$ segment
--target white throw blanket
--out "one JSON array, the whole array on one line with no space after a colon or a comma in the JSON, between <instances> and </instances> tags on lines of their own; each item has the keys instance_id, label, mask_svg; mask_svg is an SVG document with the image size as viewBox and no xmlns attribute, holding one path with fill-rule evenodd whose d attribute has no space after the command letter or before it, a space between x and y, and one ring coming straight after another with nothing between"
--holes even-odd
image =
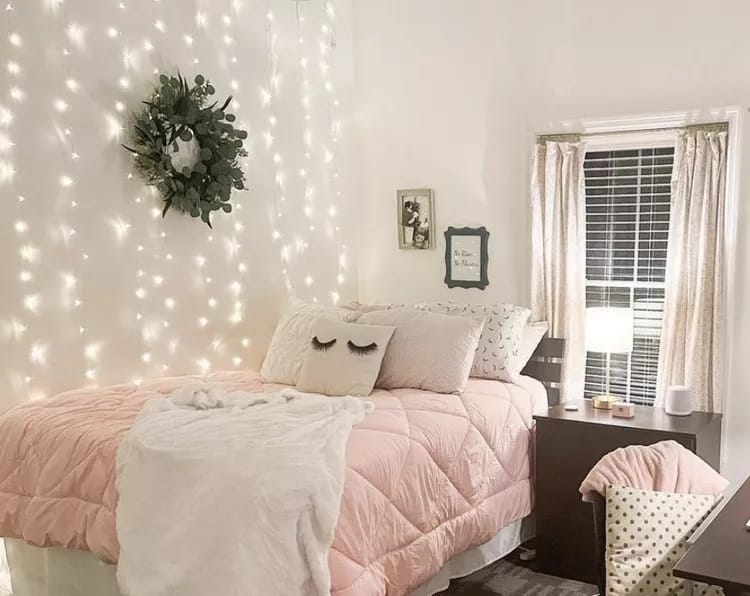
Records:
<instances>
[{"instance_id":1,"label":"white throw blanket","mask_svg":"<svg viewBox=\"0 0 750 596\"><path fill-rule=\"evenodd\" d=\"M123 596L329 596L330 590L328 555L338 517L345 469L345 448L352 426L362 420L373 404L351 397L339 398L305 395L289 391L273 394L223 393L214 386L200 386L178 391L173 400L162 398L148 402L120 447L117 469L118 506L117 529L121 549L117 574Z\"/></svg>"}]
</instances>

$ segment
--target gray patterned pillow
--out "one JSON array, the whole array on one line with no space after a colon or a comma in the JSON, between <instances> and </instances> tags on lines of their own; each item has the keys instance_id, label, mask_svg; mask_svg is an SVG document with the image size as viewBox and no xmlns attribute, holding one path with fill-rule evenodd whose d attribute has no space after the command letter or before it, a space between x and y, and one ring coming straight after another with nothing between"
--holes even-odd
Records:
<instances>
[{"instance_id":1,"label":"gray patterned pillow","mask_svg":"<svg viewBox=\"0 0 750 596\"><path fill-rule=\"evenodd\" d=\"M452 315L482 317L485 319L485 325L480 338L470 375L471 377L505 381L513 383L518 380L521 370L517 370L517 362L515 358L520 344L523 331L531 313L529 309L511 304L483 305L472 305L448 303L417 304L416 308L432 312Z\"/></svg>"},{"instance_id":2,"label":"gray patterned pillow","mask_svg":"<svg viewBox=\"0 0 750 596\"><path fill-rule=\"evenodd\" d=\"M610 485L607 490L606 519L607 546L606 550L607 596L629 596L634 594L648 596L674 595L687 596L723 596L720 588L694 583L673 576L672 569L687 550L687 539L711 511L715 503L714 496L667 493L641 490Z\"/></svg>"}]
</instances>

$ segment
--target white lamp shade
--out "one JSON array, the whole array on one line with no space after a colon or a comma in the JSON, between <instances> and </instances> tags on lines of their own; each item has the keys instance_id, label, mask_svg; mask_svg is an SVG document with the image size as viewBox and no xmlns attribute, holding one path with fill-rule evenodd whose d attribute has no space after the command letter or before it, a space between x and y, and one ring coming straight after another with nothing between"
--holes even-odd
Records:
<instances>
[{"instance_id":1,"label":"white lamp shade","mask_svg":"<svg viewBox=\"0 0 750 596\"><path fill-rule=\"evenodd\" d=\"M633 345L633 327L634 317L633 310L628 308L602 307L586 308L586 329L585 342L587 351L607 353L627 353L632 351Z\"/></svg>"}]
</instances>

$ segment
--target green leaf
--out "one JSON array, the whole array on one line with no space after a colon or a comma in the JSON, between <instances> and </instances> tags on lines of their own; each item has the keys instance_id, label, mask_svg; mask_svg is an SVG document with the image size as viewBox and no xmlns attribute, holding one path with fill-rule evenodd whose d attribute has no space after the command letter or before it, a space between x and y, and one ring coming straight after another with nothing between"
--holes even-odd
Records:
<instances>
[{"instance_id":1,"label":"green leaf","mask_svg":"<svg viewBox=\"0 0 750 596\"><path fill-rule=\"evenodd\" d=\"M181 127L177 127L173 129L172 133L169 138L169 144L172 145L181 134L184 129L184 125L179 126ZM175 144L173 149L177 150L177 148Z\"/></svg>"},{"instance_id":2,"label":"green leaf","mask_svg":"<svg viewBox=\"0 0 750 596\"><path fill-rule=\"evenodd\" d=\"M162 218L164 218L169 210L172 206L172 201L171 199L167 199L166 201L165 199L165 205L162 212Z\"/></svg>"},{"instance_id":3,"label":"green leaf","mask_svg":"<svg viewBox=\"0 0 750 596\"><path fill-rule=\"evenodd\" d=\"M200 86L201 86L205 83L205 79L203 75L199 74L195 77L195 83Z\"/></svg>"},{"instance_id":4,"label":"green leaf","mask_svg":"<svg viewBox=\"0 0 750 596\"><path fill-rule=\"evenodd\" d=\"M232 209L232 205L227 203L222 205L222 208L225 213L231 213Z\"/></svg>"},{"instance_id":5,"label":"green leaf","mask_svg":"<svg viewBox=\"0 0 750 596\"><path fill-rule=\"evenodd\" d=\"M160 82L164 85L168 84L169 82L169 77L164 74L161 74L159 78Z\"/></svg>"},{"instance_id":6,"label":"green leaf","mask_svg":"<svg viewBox=\"0 0 750 596\"><path fill-rule=\"evenodd\" d=\"M154 138L152 134L145 128L139 125L135 125L134 128L136 131L152 142L153 142Z\"/></svg>"},{"instance_id":7,"label":"green leaf","mask_svg":"<svg viewBox=\"0 0 750 596\"><path fill-rule=\"evenodd\" d=\"M185 127L185 129L180 136L181 140L186 141L184 142L189 142L193 137L192 131L189 128Z\"/></svg>"},{"instance_id":8,"label":"green leaf","mask_svg":"<svg viewBox=\"0 0 750 596\"><path fill-rule=\"evenodd\" d=\"M234 114L228 113L230 114L226 114L226 120L229 122L233 122L236 120L236 116Z\"/></svg>"},{"instance_id":9,"label":"green leaf","mask_svg":"<svg viewBox=\"0 0 750 596\"><path fill-rule=\"evenodd\" d=\"M207 84L206 87L206 92L208 95L212 95L215 93L215 89L211 84Z\"/></svg>"},{"instance_id":10,"label":"green leaf","mask_svg":"<svg viewBox=\"0 0 750 596\"><path fill-rule=\"evenodd\" d=\"M189 177L191 174L192 170L189 167L185 166L187 167L183 167L181 172L184 176Z\"/></svg>"}]
</instances>

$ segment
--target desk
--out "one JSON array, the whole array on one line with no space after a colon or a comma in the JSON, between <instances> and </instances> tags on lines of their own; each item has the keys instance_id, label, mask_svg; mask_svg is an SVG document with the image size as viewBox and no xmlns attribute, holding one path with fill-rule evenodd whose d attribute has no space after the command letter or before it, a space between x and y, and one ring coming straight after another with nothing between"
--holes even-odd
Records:
<instances>
[{"instance_id":1,"label":"desk","mask_svg":"<svg viewBox=\"0 0 750 596\"><path fill-rule=\"evenodd\" d=\"M745 529L745 524L750 516L750 478L748 478L738 491L729 499L718 514L674 568L673 574L678 577L718 586L724 589L726 596L733 596L750 593L750 531Z\"/></svg>"}]
</instances>

